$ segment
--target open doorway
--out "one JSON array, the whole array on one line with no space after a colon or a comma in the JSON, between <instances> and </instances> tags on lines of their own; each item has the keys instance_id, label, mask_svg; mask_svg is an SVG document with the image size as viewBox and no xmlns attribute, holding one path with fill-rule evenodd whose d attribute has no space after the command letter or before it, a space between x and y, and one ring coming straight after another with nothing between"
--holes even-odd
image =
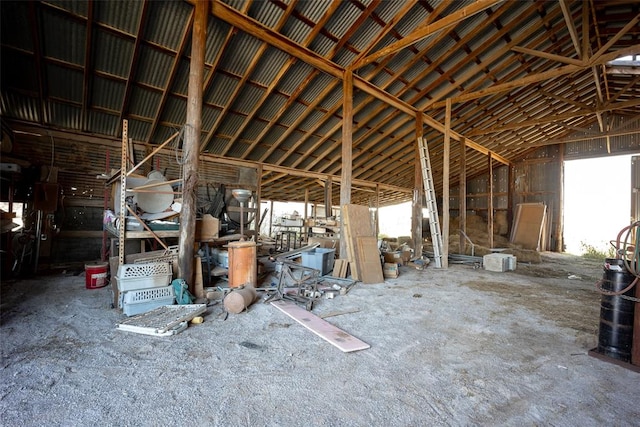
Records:
<instances>
[{"instance_id":1,"label":"open doorway","mask_svg":"<svg viewBox=\"0 0 640 427\"><path fill-rule=\"evenodd\" d=\"M565 161L564 168L564 239L566 252L581 255L591 250L606 253L612 249L610 241L615 240L620 230L631 223L631 154L606 157Z\"/></svg>"}]
</instances>

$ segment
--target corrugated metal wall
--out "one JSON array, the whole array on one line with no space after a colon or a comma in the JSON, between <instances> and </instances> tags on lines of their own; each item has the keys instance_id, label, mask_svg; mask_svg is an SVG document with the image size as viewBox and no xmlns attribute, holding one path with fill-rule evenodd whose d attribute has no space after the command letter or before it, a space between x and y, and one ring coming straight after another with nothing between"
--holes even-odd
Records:
<instances>
[{"instance_id":1,"label":"corrugated metal wall","mask_svg":"<svg viewBox=\"0 0 640 427\"><path fill-rule=\"evenodd\" d=\"M121 150L119 141L100 141L90 138L86 141L76 141L77 137L67 139L59 137L54 138L44 133L40 136L17 134L12 152L3 154L3 162L17 163L36 180L40 179L39 169L47 170L50 165L58 168L57 181L60 187L58 211L56 215L56 225L61 230L59 235L52 235L50 262L54 264L93 260L99 258L102 238L95 234L102 231L102 220L106 197L106 207L112 208L112 188L105 188L106 178L114 170L120 169ZM222 183L228 188L227 200L231 199L230 190L239 187L256 191L258 175L256 168L227 164L222 161L201 161L199 170L198 202L205 205ZM167 149L155 155L135 172L144 176L153 169L161 171L169 181L181 177L181 152L175 149L175 144L170 143ZM136 162L146 157L152 148L141 145L134 145ZM75 234L70 236L68 232L94 232L88 237L80 238Z\"/></svg>"}]
</instances>

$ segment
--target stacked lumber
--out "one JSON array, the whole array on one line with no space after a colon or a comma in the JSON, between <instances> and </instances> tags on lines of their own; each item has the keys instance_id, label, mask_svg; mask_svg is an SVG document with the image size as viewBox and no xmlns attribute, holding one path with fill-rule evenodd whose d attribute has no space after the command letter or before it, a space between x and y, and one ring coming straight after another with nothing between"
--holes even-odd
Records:
<instances>
[{"instance_id":1,"label":"stacked lumber","mask_svg":"<svg viewBox=\"0 0 640 427\"><path fill-rule=\"evenodd\" d=\"M344 225L344 230L347 252L352 278L367 283L379 283L384 281L382 266L375 233L375 224L373 224L369 210L367 206L349 204L342 206L341 214Z\"/></svg>"}]
</instances>

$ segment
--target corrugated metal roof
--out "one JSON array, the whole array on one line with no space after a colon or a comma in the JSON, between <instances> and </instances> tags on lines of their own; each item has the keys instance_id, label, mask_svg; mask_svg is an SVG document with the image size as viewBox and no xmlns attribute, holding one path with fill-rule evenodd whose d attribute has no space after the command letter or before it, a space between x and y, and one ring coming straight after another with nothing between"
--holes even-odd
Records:
<instances>
[{"instance_id":1,"label":"corrugated metal roof","mask_svg":"<svg viewBox=\"0 0 640 427\"><path fill-rule=\"evenodd\" d=\"M142 46L140 49L137 69L136 72L136 78L141 82L161 89L166 86L169 75L174 59L171 55L148 46Z\"/></svg>"},{"instance_id":2,"label":"corrugated metal roof","mask_svg":"<svg viewBox=\"0 0 640 427\"><path fill-rule=\"evenodd\" d=\"M223 135L231 137L235 135L237 131L242 124L245 117L243 116L232 113L228 113L225 117L218 129L217 134Z\"/></svg>"},{"instance_id":3,"label":"corrugated metal roof","mask_svg":"<svg viewBox=\"0 0 640 427\"><path fill-rule=\"evenodd\" d=\"M19 94L9 91L1 91L2 107L2 114L6 117L12 117L19 120L29 122L39 123L41 119L40 114L40 103L39 98L32 96L26 96L23 93Z\"/></svg>"},{"instance_id":4,"label":"corrugated metal roof","mask_svg":"<svg viewBox=\"0 0 640 427\"><path fill-rule=\"evenodd\" d=\"M86 27L71 18L62 15L56 11L46 9L42 10L43 20L43 31L41 35L42 43L43 55L65 61L73 64L84 65L85 58L84 43L86 36Z\"/></svg>"},{"instance_id":5,"label":"corrugated metal roof","mask_svg":"<svg viewBox=\"0 0 640 427\"><path fill-rule=\"evenodd\" d=\"M261 109L259 115L262 118L269 121L274 119L277 112L287 103L287 98L281 95L272 93L267 99Z\"/></svg>"},{"instance_id":6,"label":"corrugated metal roof","mask_svg":"<svg viewBox=\"0 0 640 427\"><path fill-rule=\"evenodd\" d=\"M0 31L2 43L10 46L14 46L25 50L33 52L33 42L32 35L30 30L28 12L28 2L16 2L2 1L0 4L0 18L1 26Z\"/></svg>"},{"instance_id":7,"label":"corrugated metal roof","mask_svg":"<svg viewBox=\"0 0 640 427\"><path fill-rule=\"evenodd\" d=\"M251 77L251 80L266 86L272 83L276 76L284 65L291 57L288 53L282 51L271 47L269 47L261 59L258 67L254 71Z\"/></svg>"},{"instance_id":8,"label":"corrugated metal roof","mask_svg":"<svg viewBox=\"0 0 640 427\"><path fill-rule=\"evenodd\" d=\"M115 111L119 111L124 101L124 94L126 83L113 80L96 77L93 81L93 95L91 96L92 106L104 108Z\"/></svg>"},{"instance_id":9,"label":"corrugated metal roof","mask_svg":"<svg viewBox=\"0 0 640 427\"><path fill-rule=\"evenodd\" d=\"M179 1L150 1L149 6L148 17L144 31L144 38L174 51L177 51L181 41L183 29L187 22L193 10L192 6L185 2Z\"/></svg>"},{"instance_id":10,"label":"corrugated metal roof","mask_svg":"<svg viewBox=\"0 0 640 427\"><path fill-rule=\"evenodd\" d=\"M93 8L94 20L125 32L132 35L136 35L138 30L138 25L144 3L141 1L93 1Z\"/></svg>"},{"instance_id":11,"label":"corrugated metal roof","mask_svg":"<svg viewBox=\"0 0 640 427\"><path fill-rule=\"evenodd\" d=\"M248 115L255 109L259 101L263 96L266 91L262 88L251 85L245 85L242 89L239 94L236 98L233 103L232 110Z\"/></svg>"},{"instance_id":12,"label":"corrugated metal roof","mask_svg":"<svg viewBox=\"0 0 640 427\"><path fill-rule=\"evenodd\" d=\"M267 123L261 120L252 120L248 126L245 129L242 134L243 137L249 140L254 141L267 125Z\"/></svg>"},{"instance_id":13,"label":"corrugated metal roof","mask_svg":"<svg viewBox=\"0 0 640 427\"><path fill-rule=\"evenodd\" d=\"M290 94L296 90L300 85L314 69L313 67L300 61L296 61L292 67L288 71L285 75L283 79L279 82L278 87L279 91L286 94Z\"/></svg>"},{"instance_id":14,"label":"corrugated metal roof","mask_svg":"<svg viewBox=\"0 0 640 427\"><path fill-rule=\"evenodd\" d=\"M204 105L202 108L202 130L209 132L220 114L221 114L221 110Z\"/></svg>"},{"instance_id":15,"label":"corrugated metal roof","mask_svg":"<svg viewBox=\"0 0 640 427\"><path fill-rule=\"evenodd\" d=\"M225 51L221 63L221 68L233 74L241 76L245 74L248 68L254 60L254 57L257 51L263 43L256 38L244 33L240 33L235 35L230 41L229 47Z\"/></svg>"},{"instance_id":16,"label":"corrugated metal roof","mask_svg":"<svg viewBox=\"0 0 640 427\"><path fill-rule=\"evenodd\" d=\"M162 116L162 121L175 124L179 126L186 122L186 115L187 103L186 99L182 98L174 97L168 97L166 101L165 107Z\"/></svg>"},{"instance_id":17,"label":"corrugated metal roof","mask_svg":"<svg viewBox=\"0 0 640 427\"><path fill-rule=\"evenodd\" d=\"M286 112L280 117L279 122L284 125L288 126L292 125L295 120L306 111L306 105L299 103L296 102L288 108Z\"/></svg>"},{"instance_id":18,"label":"corrugated metal roof","mask_svg":"<svg viewBox=\"0 0 640 427\"><path fill-rule=\"evenodd\" d=\"M158 108L161 98L161 93L137 86L132 89L128 113L143 117L153 118Z\"/></svg>"},{"instance_id":19,"label":"corrugated metal roof","mask_svg":"<svg viewBox=\"0 0 640 427\"><path fill-rule=\"evenodd\" d=\"M93 61L96 70L124 78L128 78L130 65L132 59L134 47L134 41L122 38L97 28L94 32L94 46L95 50L104 53L100 55L94 55Z\"/></svg>"},{"instance_id":20,"label":"corrugated metal roof","mask_svg":"<svg viewBox=\"0 0 640 427\"><path fill-rule=\"evenodd\" d=\"M81 121L81 109L77 107L67 104L54 101L45 101L44 116L44 122L51 125L64 128L76 130L82 130Z\"/></svg>"},{"instance_id":21,"label":"corrugated metal roof","mask_svg":"<svg viewBox=\"0 0 640 427\"><path fill-rule=\"evenodd\" d=\"M105 113L100 111L91 110L89 113L89 126L92 130L95 129L100 134L112 136L117 136L116 133L119 123L119 116Z\"/></svg>"},{"instance_id":22,"label":"corrugated metal roof","mask_svg":"<svg viewBox=\"0 0 640 427\"><path fill-rule=\"evenodd\" d=\"M138 120L133 119L129 119L128 124L128 136L134 140L146 140L147 136L151 129L151 124L147 122L143 122Z\"/></svg>"},{"instance_id":23,"label":"corrugated metal roof","mask_svg":"<svg viewBox=\"0 0 640 427\"><path fill-rule=\"evenodd\" d=\"M188 84L190 64L189 59L181 58L177 71L170 88L171 92L178 94L185 95L185 97L188 93ZM210 69L205 72L204 80L206 81Z\"/></svg>"},{"instance_id":24,"label":"corrugated metal roof","mask_svg":"<svg viewBox=\"0 0 640 427\"><path fill-rule=\"evenodd\" d=\"M47 3L53 5L59 8L64 9L72 13L83 17L87 16L88 5L86 0L48 0L44 3Z\"/></svg>"},{"instance_id":25,"label":"corrugated metal roof","mask_svg":"<svg viewBox=\"0 0 640 427\"><path fill-rule=\"evenodd\" d=\"M343 37L352 25L358 18L362 12L352 2L342 1L337 9L336 13L334 13L325 26L328 32L339 39Z\"/></svg>"},{"instance_id":26,"label":"corrugated metal roof","mask_svg":"<svg viewBox=\"0 0 640 427\"><path fill-rule=\"evenodd\" d=\"M216 73L210 86L206 93L204 94L204 98L207 103L213 104L219 106L224 106L226 103L231 101L231 96L237 85L239 84L238 80L229 77L220 73Z\"/></svg>"},{"instance_id":27,"label":"corrugated metal roof","mask_svg":"<svg viewBox=\"0 0 640 427\"><path fill-rule=\"evenodd\" d=\"M46 120L58 127L113 135L120 127L117 117L130 115L136 121L134 132L143 142L156 141L172 127L183 124L189 72L189 59L181 58L174 76L170 76L178 47L186 33L184 56L189 57L190 18L194 4L185 1L113 2L64 1L60 2L2 3L2 118L25 118L37 121L39 108L46 104ZM249 34L237 29L228 46L222 45L230 33L230 25L212 16L220 11L214 7L209 20L206 50L207 76L215 62L217 70L205 89L202 132L209 149L222 150L232 137L236 141L230 155L259 159L270 149L269 161L331 171L339 170L341 129L342 84L298 59L279 81L273 81L291 57L286 47L269 46L261 57L255 56L266 28ZM421 110L437 96L437 102L425 113L444 123L444 99L562 67L558 61L505 49L506 44L577 58L561 8L557 2L502 2L492 7L494 14L482 11L384 58L385 68L377 71L376 62L354 70L359 77ZM452 125L458 132L474 134L473 141L514 160L528 153L536 143L569 135L571 130L596 123L592 112L555 122L550 117L586 110L558 97L594 106L598 99L589 68L583 71L463 102L454 102ZM228 0L228 4L285 36L327 57L341 37L351 33L347 44L329 58L339 68L349 66L361 49L372 54L430 21L435 22L471 4L473 0L447 2L420 0L389 32L385 25L406 2L377 2L374 12L365 9L370 1L298 1L281 30L276 29L289 2ZM406 169L412 161L415 119L354 88L354 178L364 177L412 186L413 171ZM569 2L580 35L582 8L590 16L591 51L595 51L626 24L635 6L618 2ZM615 104L636 100L640 88L632 87L630 75L599 76L606 96L615 97ZM93 3L91 61L84 57L88 24L85 17ZM483 155L469 154L468 173L476 174L487 165ZM306 38L332 5L339 7L312 41ZM610 51L631 46L638 35L635 28L615 42ZM426 137L441 144L442 134L425 126ZM31 35L39 34L41 57L34 56ZM629 102L621 112L630 116L636 115L637 106ZM515 123L539 119L543 123L514 129ZM146 13L139 41L137 28L143 9ZM217 129L212 129L223 108L226 112ZM447 6L438 16L429 15L429 10ZM426 58L416 58L413 52L425 48ZM491 133L491 128L509 124L509 129ZM441 159L442 150L436 146L433 159ZM277 88L265 98L265 89L272 84ZM85 87L92 89L88 100L82 99ZM140 43L137 58L133 58L134 44ZM358 28L353 24L371 12ZM279 140L284 131L289 135L280 146ZM83 69L86 63L93 68L85 75ZM232 99L240 80L244 85ZM380 36L383 42L369 45ZM157 110L165 96L162 112ZM475 58L484 61L480 69ZM286 98L295 93L298 100ZM304 133L315 128L313 136Z\"/></svg>"},{"instance_id":28,"label":"corrugated metal roof","mask_svg":"<svg viewBox=\"0 0 640 427\"><path fill-rule=\"evenodd\" d=\"M248 16L249 16L269 27L275 27L282 16L284 12L284 10L273 3L265 1L257 1L252 3L248 11Z\"/></svg>"}]
</instances>

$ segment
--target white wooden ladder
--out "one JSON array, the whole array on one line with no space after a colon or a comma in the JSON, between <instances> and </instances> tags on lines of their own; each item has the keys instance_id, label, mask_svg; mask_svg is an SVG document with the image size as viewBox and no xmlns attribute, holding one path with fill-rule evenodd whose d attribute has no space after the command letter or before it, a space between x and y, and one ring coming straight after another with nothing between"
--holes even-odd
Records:
<instances>
[{"instance_id":1,"label":"white wooden ladder","mask_svg":"<svg viewBox=\"0 0 640 427\"><path fill-rule=\"evenodd\" d=\"M437 268L442 268L442 260L443 242L439 220L432 173L428 148L425 138L418 138L421 168L425 194L426 195L431 235L432 240L435 264Z\"/></svg>"}]
</instances>

